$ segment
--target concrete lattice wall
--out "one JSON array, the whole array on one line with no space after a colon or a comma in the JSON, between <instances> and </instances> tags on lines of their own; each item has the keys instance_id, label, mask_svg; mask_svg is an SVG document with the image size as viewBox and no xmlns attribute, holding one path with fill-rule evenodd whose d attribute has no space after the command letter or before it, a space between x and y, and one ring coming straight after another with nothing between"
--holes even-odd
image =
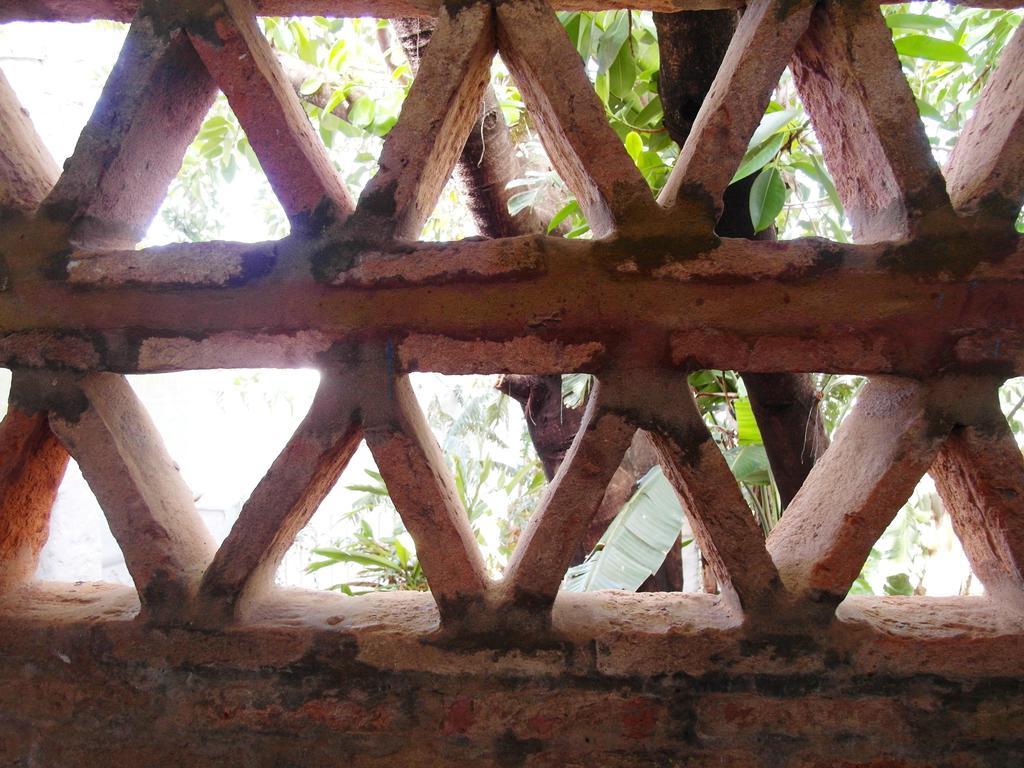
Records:
<instances>
[{"instance_id":1,"label":"concrete lattice wall","mask_svg":"<svg viewBox=\"0 0 1024 768\"><path fill-rule=\"evenodd\" d=\"M1024 32L1014 36L945 169L937 168L877 2L750 1L664 192L657 201L618 140L552 8L540 0L421 2L190 0L157 2L14 0L0 9L0 19L131 18L130 32L98 106L62 172L48 156L5 80L0 84L0 362L13 370L11 405L0 432L0 760L11 765L379 765L383 764L845 766L1013 766L1024 760L1024 462L995 398L1001 381L1024 372L1024 246L1012 226L1024 200ZM410 372L594 373L598 379L578 435L499 581L491 580L407 377ZM219 549L201 523L190 492L123 374L205 368L317 366L323 377L310 411L254 492ZM343 185L255 20L254 13L435 15L438 23L399 121L386 139L378 173L357 201ZM766 542L694 404L685 374L698 367L759 373L853 372L871 377L855 407ZM575 242L539 235L433 244L414 242L476 121L495 52L509 65L555 166L580 203L596 239ZM561 579L637 429L649 435L719 585L718 595L557 595ZM365 438L417 549L432 594L348 598L274 589L276 565ZM747 241L714 234L724 194L785 66L790 64L858 241ZM219 87L226 94L293 226L289 237L265 244L201 243L134 250ZM931 471L987 598L845 599L871 548L924 473ZM70 453L98 498L137 588L31 581L55 493ZM730 0L579 1L555 7L632 7L676 12L740 7Z\"/></svg>"}]
</instances>

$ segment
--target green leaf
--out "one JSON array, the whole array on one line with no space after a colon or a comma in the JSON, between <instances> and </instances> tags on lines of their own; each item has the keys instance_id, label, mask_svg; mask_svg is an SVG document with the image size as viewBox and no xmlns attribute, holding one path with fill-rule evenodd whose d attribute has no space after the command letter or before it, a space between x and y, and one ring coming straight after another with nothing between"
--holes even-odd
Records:
<instances>
[{"instance_id":1,"label":"green leaf","mask_svg":"<svg viewBox=\"0 0 1024 768\"><path fill-rule=\"evenodd\" d=\"M941 29L952 30L951 26L944 20L930 15L913 13L890 13L885 18L886 23L890 29L912 30L926 32Z\"/></svg>"},{"instance_id":2,"label":"green leaf","mask_svg":"<svg viewBox=\"0 0 1024 768\"><path fill-rule=\"evenodd\" d=\"M787 139L787 134L779 132L760 145L748 150L742 161L740 166L733 178L732 184L760 170L777 156Z\"/></svg>"},{"instance_id":3,"label":"green leaf","mask_svg":"<svg viewBox=\"0 0 1024 768\"><path fill-rule=\"evenodd\" d=\"M918 98L916 101L919 112L922 117L926 117L942 123L946 122L941 112L925 100Z\"/></svg>"},{"instance_id":4,"label":"green leaf","mask_svg":"<svg viewBox=\"0 0 1024 768\"><path fill-rule=\"evenodd\" d=\"M973 60L964 48L953 42L923 35L910 35L896 40L895 46L898 53L909 57L944 62L961 62L968 63Z\"/></svg>"},{"instance_id":5,"label":"green leaf","mask_svg":"<svg viewBox=\"0 0 1024 768\"><path fill-rule=\"evenodd\" d=\"M563 406L570 409L579 407L585 403L593 382L593 377L589 374L575 373L562 376L561 393Z\"/></svg>"},{"instance_id":6,"label":"green leaf","mask_svg":"<svg viewBox=\"0 0 1024 768\"><path fill-rule=\"evenodd\" d=\"M349 122L352 124L361 128L366 128L372 124L374 119L376 108L375 101L368 96L363 96L354 103L349 113Z\"/></svg>"},{"instance_id":7,"label":"green leaf","mask_svg":"<svg viewBox=\"0 0 1024 768\"><path fill-rule=\"evenodd\" d=\"M411 555L408 549L396 538L393 541L393 545L395 552L400 564L403 568L407 568L411 559Z\"/></svg>"},{"instance_id":8,"label":"green leaf","mask_svg":"<svg viewBox=\"0 0 1024 768\"><path fill-rule=\"evenodd\" d=\"M356 484L354 485L346 486L346 489L357 492L366 493L381 496L387 496L388 494L387 489L379 486L363 485Z\"/></svg>"},{"instance_id":9,"label":"green leaf","mask_svg":"<svg viewBox=\"0 0 1024 768\"><path fill-rule=\"evenodd\" d=\"M886 595L900 595L909 596L914 594L914 590L909 577L906 573L898 573L888 577L884 586L884 591Z\"/></svg>"},{"instance_id":10,"label":"green leaf","mask_svg":"<svg viewBox=\"0 0 1024 768\"><path fill-rule=\"evenodd\" d=\"M336 118L332 115L324 115L323 119L332 118L337 119L337 131L349 138L363 138L365 132L348 121Z\"/></svg>"},{"instance_id":11,"label":"green leaf","mask_svg":"<svg viewBox=\"0 0 1024 768\"><path fill-rule=\"evenodd\" d=\"M375 120L372 129L374 135L382 138L387 135L397 122L397 116L391 115L382 120Z\"/></svg>"},{"instance_id":12,"label":"green leaf","mask_svg":"<svg viewBox=\"0 0 1024 768\"><path fill-rule=\"evenodd\" d=\"M768 485L771 481L770 469L766 453L763 445L748 445L736 447L725 452L726 459L737 481L749 485Z\"/></svg>"},{"instance_id":13,"label":"green leaf","mask_svg":"<svg viewBox=\"0 0 1024 768\"><path fill-rule=\"evenodd\" d=\"M553 216L547 228L547 233L550 234L565 220L569 217L579 213L580 209L577 201L574 198Z\"/></svg>"},{"instance_id":14,"label":"green leaf","mask_svg":"<svg viewBox=\"0 0 1024 768\"><path fill-rule=\"evenodd\" d=\"M333 548L316 548L312 552L333 562L347 562L370 567L401 572L401 566L382 557L363 553L356 553Z\"/></svg>"},{"instance_id":15,"label":"green leaf","mask_svg":"<svg viewBox=\"0 0 1024 768\"><path fill-rule=\"evenodd\" d=\"M627 99L632 93L636 80L636 71L634 59L628 46L623 45L608 72L610 93L623 100Z\"/></svg>"},{"instance_id":16,"label":"green leaf","mask_svg":"<svg viewBox=\"0 0 1024 768\"><path fill-rule=\"evenodd\" d=\"M616 11L613 15L613 21L600 35L600 39L598 43L596 57L598 65L597 75L606 74L621 52L629 32L629 22L626 12Z\"/></svg>"},{"instance_id":17,"label":"green leaf","mask_svg":"<svg viewBox=\"0 0 1024 768\"><path fill-rule=\"evenodd\" d=\"M783 130L788 124L800 114L798 110L794 109L782 110L766 113L758 127L755 131L749 143L749 147L755 147L767 140L767 139Z\"/></svg>"},{"instance_id":18,"label":"green leaf","mask_svg":"<svg viewBox=\"0 0 1024 768\"><path fill-rule=\"evenodd\" d=\"M638 133L634 131L630 131L627 135L625 141L625 147L628 153L633 160L635 164L639 165L644 151L644 147L642 139Z\"/></svg>"},{"instance_id":19,"label":"green leaf","mask_svg":"<svg viewBox=\"0 0 1024 768\"><path fill-rule=\"evenodd\" d=\"M793 167L802 171L809 177L822 186L830 201L837 211L843 212L843 205L833 182L818 156L813 155L807 160L801 160L792 162Z\"/></svg>"},{"instance_id":20,"label":"green leaf","mask_svg":"<svg viewBox=\"0 0 1024 768\"><path fill-rule=\"evenodd\" d=\"M333 559L313 562L306 566L305 571L307 573L313 573L326 567L336 565L338 561Z\"/></svg>"},{"instance_id":21,"label":"green leaf","mask_svg":"<svg viewBox=\"0 0 1024 768\"><path fill-rule=\"evenodd\" d=\"M301 22L297 20L292 20L289 24L289 28L296 42L299 56L306 62L315 66L318 64L317 57L318 43L309 38Z\"/></svg>"},{"instance_id":22,"label":"green leaf","mask_svg":"<svg viewBox=\"0 0 1024 768\"><path fill-rule=\"evenodd\" d=\"M617 589L635 591L650 576L658 570L681 532L683 523L683 511L675 491L664 476L660 467L655 467L644 476L632 498L626 503L599 541L594 550L582 564L569 569L563 581L562 590L572 592L592 591L602 589Z\"/></svg>"},{"instance_id":23,"label":"green leaf","mask_svg":"<svg viewBox=\"0 0 1024 768\"><path fill-rule=\"evenodd\" d=\"M755 232L759 232L771 227L784 206L786 198L786 189L778 169L774 165L763 169L751 189L749 205L750 213Z\"/></svg>"},{"instance_id":24,"label":"green leaf","mask_svg":"<svg viewBox=\"0 0 1024 768\"><path fill-rule=\"evenodd\" d=\"M660 97L654 96L634 119L634 123L640 127L644 127L661 124L664 116L662 103Z\"/></svg>"},{"instance_id":25,"label":"green leaf","mask_svg":"<svg viewBox=\"0 0 1024 768\"><path fill-rule=\"evenodd\" d=\"M750 398L741 398L734 401L734 408L736 416L738 435L738 441L740 445L761 445L763 440L753 412Z\"/></svg>"},{"instance_id":26,"label":"green leaf","mask_svg":"<svg viewBox=\"0 0 1024 768\"><path fill-rule=\"evenodd\" d=\"M343 64L347 54L345 50L346 42L343 37L334 44L329 53L327 59L328 63L336 70L340 70L342 64Z\"/></svg>"},{"instance_id":27,"label":"green leaf","mask_svg":"<svg viewBox=\"0 0 1024 768\"><path fill-rule=\"evenodd\" d=\"M303 81L299 89L299 94L302 96L309 96L320 90L324 83L325 79L322 73L317 73Z\"/></svg>"},{"instance_id":28,"label":"green leaf","mask_svg":"<svg viewBox=\"0 0 1024 768\"><path fill-rule=\"evenodd\" d=\"M508 210L510 215L514 216L525 209L533 206L539 195L539 189L532 189L517 194L510 197L508 201Z\"/></svg>"},{"instance_id":29,"label":"green leaf","mask_svg":"<svg viewBox=\"0 0 1024 768\"><path fill-rule=\"evenodd\" d=\"M346 98L346 94L344 89L339 88L334 91L331 97L323 107L323 112L330 113L334 111Z\"/></svg>"}]
</instances>

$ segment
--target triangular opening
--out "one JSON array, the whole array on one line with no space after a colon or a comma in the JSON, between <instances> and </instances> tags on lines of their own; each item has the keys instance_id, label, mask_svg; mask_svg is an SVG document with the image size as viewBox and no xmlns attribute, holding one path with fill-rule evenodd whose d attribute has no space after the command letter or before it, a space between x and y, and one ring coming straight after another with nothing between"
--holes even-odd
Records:
<instances>
[{"instance_id":1,"label":"triangular opening","mask_svg":"<svg viewBox=\"0 0 1024 768\"><path fill-rule=\"evenodd\" d=\"M849 595L910 595L940 597L947 596L980 595L984 593L984 587L975 575L953 528L949 514L938 495L931 477L927 474L919 483L908 502L902 507L873 548L858 578L851 588Z\"/></svg>"},{"instance_id":2,"label":"triangular opening","mask_svg":"<svg viewBox=\"0 0 1024 768\"><path fill-rule=\"evenodd\" d=\"M383 23L366 19L307 17L286 18L260 17L261 31L269 41L275 58L325 148L332 165L354 197L358 195L374 173L382 141L396 121L410 80L407 71L391 64L393 58L381 50ZM159 216L147 238L146 245L219 239L252 241L283 237L290 227L284 210L271 188L261 162L223 94L212 107L188 153Z\"/></svg>"},{"instance_id":3,"label":"triangular opening","mask_svg":"<svg viewBox=\"0 0 1024 768\"><path fill-rule=\"evenodd\" d=\"M182 474L195 496L197 509L217 543L226 537L246 499L282 449L309 408L318 383L318 374L311 370L233 369L132 376L129 380L159 431L169 453L179 464Z\"/></svg>"},{"instance_id":4,"label":"triangular opening","mask_svg":"<svg viewBox=\"0 0 1024 768\"><path fill-rule=\"evenodd\" d=\"M497 7L499 53L516 84L519 95L555 168L575 197L575 207L563 207L555 215L561 222L571 214L574 219L584 218L596 236L603 237L626 225L631 217L658 214L650 183L637 167L646 165L644 142L635 131L625 147L609 121L609 77L607 47L595 49L596 62L591 59L587 41L582 39L579 27L598 17L607 20L616 58L628 61L633 47L629 12L602 14L564 14L557 16L546 7L523 6L519 9ZM650 81L655 65L648 72L647 87L642 96L635 96L639 110L648 109L647 121L655 121L658 116ZM635 66L616 80L617 100L638 86ZM645 30L648 51L657 53L650 30ZM654 152L647 153L665 173L665 162ZM656 184L661 183L655 167L648 169Z\"/></svg>"},{"instance_id":5,"label":"triangular opening","mask_svg":"<svg viewBox=\"0 0 1024 768\"><path fill-rule=\"evenodd\" d=\"M11 379L12 375L10 369L4 368L0 368L0 417L6 413L8 407L11 384Z\"/></svg>"},{"instance_id":6,"label":"triangular opening","mask_svg":"<svg viewBox=\"0 0 1024 768\"><path fill-rule=\"evenodd\" d=\"M481 152L480 173L472 176L479 178L485 190L495 190L492 194L498 199L490 205L507 213L511 221L498 235L540 233L571 238L588 238L592 236L588 222L573 193L555 168L540 135L535 121L523 101L523 97L499 54L492 67L492 86L498 109L493 112L493 121L505 124L488 129ZM488 141L491 145L510 146L511 152L504 155L509 159L502 164L500 155L488 162L486 147ZM487 177L490 167L501 173L491 172L492 179ZM503 126L505 135L496 135Z\"/></svg>"},{"instance_id":7,"label":"triangular opening","mask_svg":"<svg viewBox=\"0 0 1024 768\"><path fill-rule=\"evenodd\" d=\"M986 591L965 552L949 510L938 493L935 481L930 473L921 479L907 503L900 510L872 550L860 575L850 591L850 595L912 595L938 597L983 595ZM1000 405L1019 446L1024 430L1024 416L1020 407L1024 400L1024 379L1017 378L1006 381L999 391Z\"/></svg>"},{"instance_id":8,"label":"triangular opening","mask_svg":"<svg viewBox=\"0 0 1024 768\"><path fill-rule=\"evenodd\" d=\"M168 188L167 195L139 248L169 244L221 240L252 242L281 238L289 232L288 220L224 95L220 93L209 111L197 135L186 152L179 172Z\"/></svg>"},{"instance_id":9,"label":"triangular opening","mask_svg":"<svg viewBox=\"0 0 1024 768\"><path fill-rule=\"evenodd\" d=\"M685 512L675 492L658 463L658 457L644 435L638 433L610 485L587 544L592 547L584 563L571 567L564 588L575 591L589 591L607 588L648 591L716 592L719 587L710 567L701 554ZM731 471L752 516L766 535L776 525L781 514L781 501L743 381L734 371L709 371L691 373L689 383L703 419ZM818 384L826 387L824 376Z\"/></svg>"},{"instance_id":10,"label":"triangular opening","mask_svg":"<svg viewBox=\"0 0 1024 768\"><path fill-rule=\"evenodd\" d=\"M386 21L366 18L280 17L260 17L260 22L286 77L325 144L333 161L353 195L358 195L376 170L376 162L383 140L396 122L412 79L411 73Z\"/></svg>"},{"instance_id":11,"label":"triangular opening","mask_svg":"<svg viewBox=\"0 0 1024 768\"><path fill-rule=\"evenodd\" d=\"M585 592L612 589L628 591L669 591L700 592L704 585L700 555L686 514L673 487L662 471L657 453L647 434L641 430L636 433L606 488L595 516L575 551L561 587L562 591ZM574 427L578 426L593 378L584 374L571 374L562 377L563 402L576 408Z\"/></svg>"},{"instance_id":12,"label":"triangular opening","mask_svg":"<svg viewBox=\"0 0 1024 768\"><path fill-rule=\"evenodd\" d=\"M360 445L334 487L293 541L277 570L276 583L281 586L338 591L353 594L390 589L421 590L426 584L416 564L414 544L402 525L400 517L387 496L386 488L365 442L361 441Z\"/></svg>"},{"instance_id":13,"label":"triangular opening","mask_svg":"<svg viewBox=\"0 0 1024 768\"><path fill-rule=\"evenodd\" d=\"M573 238L589 237L589 226L571 191L555 169L519 92L499 55L493 60L489 92L485 93L481 115L471 130L464 147L431 215L424 226L420 239L426 241L448 241L479 235L495 238L534 234L548 234Z\"/></svg>"},{"instance_id":14,"label":"triangular opening","mask_svg":"<svg viewBox=\"0 0 1024 768\"><path fill-rule=\"evenodd\" d=\"M563 12L558 15L567 35L584 62L585 70L602 102L606 105L609 123L655 194L659 193L667 180L680 149L664 123L664 109L659 86L661 63L658 33L652 12L619 10L600 12Z\"/></svg>"},{"instance_id":15,"label":"triangular opening","mask_svg":"<svg viewBox=\"0 0 1024 768\"><path fill-rule=\"evenodd\" d=\"M71 458L57 494L51 514L47 540L40 553L35 578L42 581L76 582L81 581L93 582L100 581L130 585L134 584L119 545L111 532L108 522L94 494L75 460Z\"/></svg>"},{"instance_id":16,"label":"triangular opening","mask_svg":"<svg viewBox=\"0 0 1024 768\"><path fill-rule=\"evenodd\" d=\"M844 243L852 240L852 231L845 215L843 205L826 164L812 121L807 113L795 84L791 70L787 67L759 125L753 134L725 199L726 209L717 228L722 236L788 239L803 237L818 237Z\"/></svg>"},{"instance_id":17,"label":"triangular opening","mask_svg":"<svg viewBox=\"0 0 1024 768\"><path fill-rule=\"evenodd\" d=\"M705 582L701 557L685 512L674 489L665 476L644 433L638 432L606 491L596 518L580 548L587 551L581 561L579 551L563 582L563 591L584 592L611 589L629 591L674 592L704 592Z\"/></svg>"},{"instance_id":18,"label":"triangular opening","mask_svg":"<svg viewBox=\"0 0 1024 768\"><path fill-rule=\"evenodd\" d=\"M124 559L95 497L82 475L77 463L72 459L69 463L58 491L48 524L47 539L39 554L35 579L42 581L105 581L132 585L133 581L124 564ZM0 367L0 420L7 413L11 381L11 370Z\"/></svg>"}]
</instances>

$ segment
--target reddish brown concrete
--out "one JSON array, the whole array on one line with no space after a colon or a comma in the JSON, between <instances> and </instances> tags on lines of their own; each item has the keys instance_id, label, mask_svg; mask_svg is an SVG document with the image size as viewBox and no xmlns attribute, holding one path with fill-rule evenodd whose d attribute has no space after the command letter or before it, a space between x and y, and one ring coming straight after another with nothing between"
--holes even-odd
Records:
<instances>
[{"instance_id":1,"label":"reddish brown concrete","mask_svg":"<svg viewBox=\"0 0 1024 768\"><path fill-rule=\"evenodd\" d=\"M991 391L974 394L986 404L988 412L985 417L954 429L937 456L931 472L976 575L981 579L989 593L1016 607L1024 607L1024 459L1000 409L995 393Z\"/></svg>"},{"instance_id":2,"label":"reddish brown concrete","mask_svg":"<svg viewBox=\"0 0 1024 768\"><path fill-rule=\"evenodd\" d=\"M528 1L497 6L499 50L517 83L546 150L560 176L576 197L594 234L600 237L624 228L654 230L664 215L655 203L647 183L608 124L604 107L593 88L578 54L557 18L542 0Z\"/></svg>"},{"instance_id":3,"label":"reddish brown concrete","mask_svg":"<svg viewBox=\"0 0 1024 768\"><path fill-rule=\"evenodd\" d=\"M1024 624L979 599L852 599L841 610L841 620L810 638L753 635L739 627L707 596L600 594L561 597L555 610L552 641L521 647L497 637L491 646L464 647L435 635L438 618L426 594L399 594L354 598L324 593L282 592L256 619L227 633L151 629L130 620L137 607L129 588L61 585L46 591L25 592L0 604L0 680L19 682L0 686L0 761L7 764L82 765L311 766L438 766L611 767L700 765L727 768L1011 768L1024 757L1024 698L1018 678L1024 661Z\"/></svg>"},{"instance_id":4,"label":"reddish brown concrete","mask_svg":"<svg viewBox=\"0 0 1024 768\"><path fill-rule=\"evenodd\" d=\"M256 23L250 3L246 0L226 0L224 14L213 21L205 18L189 36L196 50L226 96L284 210L290 218L309 219L322 203L331 205L335 216L347 216L354 208L354 202L335 169L320 138L313 129L277 59Z\"/></svg>"},{"instance_id":5,"label":"reddish brown concrete","mask_svg":"<svg viewBox=\"0 0 1024 768\"><path fill-rule=\"evenodd\" d=\"M951 196L958 209L976 212L987 209L997 216L1011 219L1019 212L1024 201L1024 102L1020 95L1024 81L1024 29L1018 29L1003 55L996 72L989 81L974 114L964 130L949 160L946 175Z\"/></svg>"},{"instance_id":6,"label":"reddish brown concrete","mask_svg":"<svg viewBox=\"0 0 1024 768\"><path fill-rule=\"evenodd\" d=\"M369 285L324 286L309 275L323 253L311 254L309 242L295 238L264 245L186 244L162 250L171 264L189 265L161 281L176 290L155 291L145 284L83 290L41 275L33 261L50 256L60 243L54 232L17 221L0 229L0 250L24 257L11 264L11 290L0 294L0 362L10 367L61 366L80 370L161 371L195 368L314 365L332 343L365 340L369 327L400 342L408 334L434 335L445 342L403 361L410 370L533 372L521 353L526 344L549 359L561 359L558 351L607 346L600 364L626 368L697 367L751 371L824 371L928 376L937 371L988 371L1010 376L1024 372L1024 250L1018 239L971 234L944 240L952 257L996 253L1002 261L980 263L961 278L950 275L939 252L927 242L857 246L812 239L776 243L727 240L714 249L686 238L629 239L611 242L534 238L361 248L335 244L324 250L345 261L367 251L392 257ZM207 247L210 257L222 254L243 274L219 292L187 285L189 275L209 284L201 266ZM532 267L526 277L494 268L510 250ZM438 269L402 279L402 254L412 262L432 261ZM581 355L574 354L551 372L578 370ZM899 265L922 261L922 272L910 272ZM446 259L457 270L444 280Z\"/></svg>"},{"instance_id":7,"label":"reddish brown concrete","mask_svg":"<svg viewBox=\"0 0 1024 768\"><path fill-rule=\"evenodd\" d=\"M68 455L50 429L45 413L27 414L12 406L0 424L0 592L31 578L36 568L38 555L47 539L50 511L68 462Z\"/></svg>"},{"instance_id":8,"label":"reddish brown concrete","mask_svg":"<svg viewBox=\"0 0 1024 768\"><path fill-rule=\"evenodd\" d=\"M35 207L51 190L59 175L58 169L5 77L0 71L0 135L4 135L4 141L0 148L0 209L30 209Z\"/></svg>"},{"instance_id":9,"label":"reddish brown concrete","mask_svg":"<svg viewBox=\"0 0 1024 768\"><path fill-rule=\"evenodd\" d=\"M256 7L258 13L273 16L295 15L300 16L379 16L383 18L394 18L410 16L436 16L442 0L257 0ZM12 0L0 10L0 23L19 20L62 21L86 21L97 17L129 22L139 7L139 0ZM612 8L623 8L669 12L694 10L741 9L744 5L743 0L556 0L551 5L560 10L604 10ZM950 4L986 8L1017 8L1017 0L949 0Z\"/></svg>"},{"instance_id":10,"label":"reddish brown concrete","mask_svg":"<svg viewBox=\"0 0 1024 768\"><path fill-rule=\"evenodd\" d=\"M864 4L831 2L817 6L808 34L801 40L792 63L795 81L822 145L823 153L858 241L899 240L915 233L921 220L937 211L945 222L952 218L944 181L935 161L913 96L892 41L892 35L878 9Z\"/></svg>"}]
</instances>

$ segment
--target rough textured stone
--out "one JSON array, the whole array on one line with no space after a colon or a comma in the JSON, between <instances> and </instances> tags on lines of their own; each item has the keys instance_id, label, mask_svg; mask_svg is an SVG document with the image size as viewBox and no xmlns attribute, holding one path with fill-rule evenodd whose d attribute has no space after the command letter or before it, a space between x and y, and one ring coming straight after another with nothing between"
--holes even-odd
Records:
<instances>
[{"instance_id":1,"label":"rough textured stone","mask_svg":"<svg viewBox=\"0 0 1024 768\"><path fill-rule=\"evenodd\" d=\"M555 638L547 647L519 648L498 638L490 648L451 646L436 634L437 616L426 594L356 597L288 591L266 605L261 616L226 633L151 630L131 619L138 607L130 589L82 584L26 591L0 602L0 757L6 764L31 759L40 766L104 761L112 765L199 765L278 766L390 765L551 766L711 765L738 768L829 766L940 766L1008 768L1023 756L1024 700L1018 679L1024 656L1020 620L1009 621L981 598L905 601L890 611L880 599L849 600L840 623L811 639L750 636L706 596L604 594L562 597L553 613Z\"/></svg>"}]
</instances>

